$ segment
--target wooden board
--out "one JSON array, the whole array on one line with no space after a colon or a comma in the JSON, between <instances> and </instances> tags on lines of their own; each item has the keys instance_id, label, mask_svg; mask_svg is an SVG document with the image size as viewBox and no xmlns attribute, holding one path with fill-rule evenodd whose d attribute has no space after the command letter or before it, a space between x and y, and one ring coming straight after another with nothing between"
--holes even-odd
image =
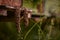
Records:
<instances>
[{"instance_id":1,"label":"wooden board","mask_svg":"<svg viewBox=\"0 0 60 40\"><path fill-rule=\"evenodd\" d=\"M21 0L0 0L0 5L4 5L15 6L21 6Z\"/></svg>"}]
</instances>

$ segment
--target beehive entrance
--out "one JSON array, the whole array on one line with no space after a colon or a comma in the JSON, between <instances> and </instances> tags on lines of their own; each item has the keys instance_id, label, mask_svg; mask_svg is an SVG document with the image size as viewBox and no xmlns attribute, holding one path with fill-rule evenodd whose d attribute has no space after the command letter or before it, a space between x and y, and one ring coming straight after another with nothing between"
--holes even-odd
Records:
<instances>
[{"instance_id":1,"label":"beehive entrance","mask_svg":"<svg viewBox=\"0 0 60 40\"><path fill-rule=\"evenodd\" d=\"M4 0L0 0L0 22L3 21L11 21L15 20L15 16L16 8L20 8L21 6L21 0L6 0L8 1ZM17 14L18 14L18 13L17 12Z\"/></svg>"}]
</instances>

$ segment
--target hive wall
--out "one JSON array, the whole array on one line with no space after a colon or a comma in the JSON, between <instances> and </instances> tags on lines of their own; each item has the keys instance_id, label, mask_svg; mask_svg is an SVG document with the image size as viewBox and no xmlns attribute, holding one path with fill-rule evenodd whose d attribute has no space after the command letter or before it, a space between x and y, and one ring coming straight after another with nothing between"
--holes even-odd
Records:
<instances>
[{"instance_id":1,"label":"hive wall","mask_svg":"<svg viewBox=\"0 0 60 40\"><path fill-rule=\"evenodd\" d=\"M15 6L21 6L21 0L0 0L0 5L4 5Z\"/></svg>"}]
</instances>

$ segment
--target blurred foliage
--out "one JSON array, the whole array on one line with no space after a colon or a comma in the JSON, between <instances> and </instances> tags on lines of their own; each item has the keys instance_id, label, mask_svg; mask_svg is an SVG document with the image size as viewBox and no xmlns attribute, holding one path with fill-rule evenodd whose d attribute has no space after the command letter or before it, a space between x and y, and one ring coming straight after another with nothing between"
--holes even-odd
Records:
<instances>
[{"instance_id":1,"label":"blurred foliage","mask_svg":"<svg viewBox=\"0 0 60 40\"><path fill-rule=\"evenodd\" d=\"M21 35L21 39L20 40L48 40L48 34L49 34L49 26L51 26L51 24L50 24L51 22L48 22L46 21L46 24L44 25L45 22L44 21L42 23L41 22L37 22L31 19L30 19L30 22L28 27L25 27L24 22L23 21L21 21L21 28L22 28L20 36ZM17 40L18 39L18 33L17 33L17 30L16 30L15 23L12 22L0 22L0 40ZM55 26L52 26L54 28L52 29L51 35L50 35L51 39L49 39L49 40L60 40L60 27L59 26L60 26L60 23L59 22L55 21L56 23ZM44 25L44 30L41 29L41 27L43 27L42 25ZM44 23L42 24L42 23Z\"/></svg>"},{"instance_id":2,"label":"blurred foliage","mask_svg":"<svg viewBox=\"0 0 60 40\"><path fill-rule=\"evenodd\" d=\"M31 9L32 7L32 9L36 8L37 4L39 3L40 4L42 0L23 0L23 6ZM29 5L29 6L28 7L28 5Z\"/></svg>"},{"instance_id":3,"label":"blurred foliage","mask_svg":"<svg viewBox=\"0 0 60 40\"><path fill-rule=\"evenodd\" d=\"M21 34L21 39L19 40L60 40L60 19L58 18L55 19L57 20L53 23L56 25L52 26L52 30L50 35L50 39L48 39L49 31L51 24L52 23L48 20L44 21L44 19L41 23L40 21L38 22L37 22L32 19L29 20L29 22L30 22L28 27L25 26L23 20L21 22L21 32L20 36ZM15 24L16 23L10 22L0 22L0 40L17 40L18 39L18 35L17 30ZM22 5L28 8L32 8L32 6L36 6L37 3L41 2L41 0L24 0L24 5ZM43 28L43 29L42 30L42 28Z\"/></svg>"},{"instance_id":4,"label":"blurred foliage","mask_svg":"<svg viewBox=\"0 0 60 40\"><path fill-rule=\"evenodd\" d=\"M35 6L43 0L24 0L25 3L29 3L33 5L31 6Z\"/></svg>"},{"instance_id":5,"label":"blurred foliage","mask_svg":"<svg viewBox=\"0 0 60 40\"><path fill-rule=\"evenodd\" d=\"M15 26L14 23L8 22L0 22L0 40L17 40L17 31Z\"/></svg>"}]
</instances>

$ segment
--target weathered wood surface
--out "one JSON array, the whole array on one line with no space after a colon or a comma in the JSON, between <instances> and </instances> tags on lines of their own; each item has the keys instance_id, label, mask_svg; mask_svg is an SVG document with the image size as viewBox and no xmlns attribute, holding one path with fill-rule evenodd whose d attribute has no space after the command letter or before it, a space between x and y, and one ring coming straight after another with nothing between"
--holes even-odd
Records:
<instances>
[{"instance_id":1,"label":"weathered wood surface","mask_svg":"<svg viewBox=\"0 0 60 40\"><path fill-rule=\"evenodd\" d=\"M15 6L21 6L21 0L0 0L0 5L4 5Z\"/></svg>"}]
</instances>

